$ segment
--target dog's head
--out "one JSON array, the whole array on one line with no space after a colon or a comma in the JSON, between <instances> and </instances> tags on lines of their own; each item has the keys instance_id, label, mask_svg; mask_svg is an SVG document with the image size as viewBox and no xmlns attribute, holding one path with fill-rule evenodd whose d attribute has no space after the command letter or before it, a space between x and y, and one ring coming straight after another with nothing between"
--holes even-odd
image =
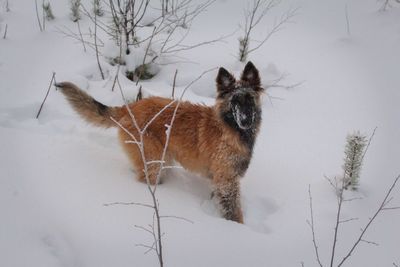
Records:
<instances>
[{"instance_id":1,"label":"dog's head","mask_svg":"<svg viewBox=\"0 0 400 267\"><path fill-rule=\"evenodd\" d=\"M236 80L233 75L229 73L226 69L220 68L216 79L217 85L217 106L224 120L231 124L234 122L239 129L243 130L247 130L254 127L254 126L260 119L260 94L265 90L261 87L261 83L259 73L255 66L249 61L246 65L242 73L240 80Z\"/></svg>"}]
</instances>

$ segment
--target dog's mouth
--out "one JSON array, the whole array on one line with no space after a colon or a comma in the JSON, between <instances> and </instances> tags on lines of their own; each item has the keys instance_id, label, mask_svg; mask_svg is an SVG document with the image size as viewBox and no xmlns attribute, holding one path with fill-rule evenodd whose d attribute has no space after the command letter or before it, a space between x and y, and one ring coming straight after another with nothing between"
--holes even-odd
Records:
<instances>
[{"instance_id":1,"label":"dog's mouth","mask_svg":"<svg viewBox=\"0 0 400 267\"><path fill-rule=\"evenodd\" d=\"M246 107L242 107L239 105L232 105L232 113L235 120L240 129L246 130L250 129L253 125L255 117L255 112L252 108Z\"/></svg>"}]
</instances>

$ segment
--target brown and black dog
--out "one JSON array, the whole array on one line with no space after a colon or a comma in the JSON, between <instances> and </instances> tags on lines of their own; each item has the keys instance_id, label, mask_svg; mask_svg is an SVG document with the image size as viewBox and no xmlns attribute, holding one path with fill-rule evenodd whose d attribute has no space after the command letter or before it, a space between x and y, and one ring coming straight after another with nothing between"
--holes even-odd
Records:
<instances>
[{"instance_id":1,"label":"brown and black dog","mask_svg":"<svg viewBox=\"0 0 400 267\"><path fill-rule=\"evenodd\" d=\"M255 141L261 122L261 113L260 96L263 91L261 86L259 72L252 63L248 62L243 71L240 80L236 80L226 69L220 68L216 79L218 95L214 106L197 105L187 102L181 102L176 112L176 116L170 134L170 138L165 156L166 165L175 160L188 170L199 173L211 179L215 188L214 195L218 198L224 218L243 223L243 218L240 202L240 178L244 176L250 162ZM119 127L119 138L123 147L134 166L140 181L146 182L142 157L138 145L128 141L132 141L132 134L139 140L139 135L126 106L114 107L109 107L100 103L71 83L64 82L56 85L66 97L74 109L87 121L101 127ZM143 135L144 156L147 162L154 161L147 167L149 183L156 183L166 138L166 125L170 123L177 104L170 99L155 97L150 97L127 105L134 116L138 126L141 130L151 119L155 117Z\"/></svg>"}]
</instances>

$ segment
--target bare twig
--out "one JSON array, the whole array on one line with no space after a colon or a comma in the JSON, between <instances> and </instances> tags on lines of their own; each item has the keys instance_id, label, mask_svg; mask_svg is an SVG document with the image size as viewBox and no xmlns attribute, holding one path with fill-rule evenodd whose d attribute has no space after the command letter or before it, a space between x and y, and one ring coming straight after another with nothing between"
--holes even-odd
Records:
<instances>
[{"instance_id":1,"label":"bare twig","mask_svg":"<svg viewBox=\"0 0 400 267\"><path fill-rule=\"evenodd\" d=\"M254 0L251 7L245 11L245 15L244 36L239 39L239 59L242 63L247 59L248 55L259 48L275 33L281 30L285 24L290 22L293 17L297 14L298 8L290 10L287 13L283 14L279 20L275 22L271 29L268 33L257 45L250 49L251 34L254 29L271 9L272 9L279 4L279 0Z\"/></svg>"},{"instance_id":2,"label":"bare twig","mask_svg":"<svg viewBox=\"0 0 400 267\"><path fill-rule=\"evenodd\" d=\"M35 4L36 12L37 19L40 31L42 32L43 30L42 23L41 25L40 18L37 4L37 0L35 0Z\"/></svg>"},{"instance_id":3,"label":"bare twig","mask_svg":"<svg viewBox=\"0 0 400 267\"><path fill-rule=\"evenodd\" d=\"M5 29L4 36L3 34L3 39L6 39L8 27L8 24L6 24Z\"/></svg>"},{"instance_id":4,"label":"bare twig","mask_svg":"<svg viewBox=\"0 0 400 267\"><path fill-rule=\"evenodd\" d=\"M304 82L305 81L301 81L293 84L285 85L287 84L281 84L280 82L285 79L288 75L287 73L284 73L277 78L278 79L272 80L270 84L266 84L265 87L266 89L273 88L282 88L288 90L295 88L303 84Z\"/></svg>"},{"instance_id":5,"label":"bare twig","mask_svg":"<svg viewBox=\"0 0 400 267\"><path fill-rule=\"evenodd\" d=\"M351 219L340 220L339 223L346 223L352 221L358 220L360 218L349 218Z\"/></svg>"},{"instance_id":6,"label":"bare twig","mask_svg":"<svg viewBox=\"0 0 400 267\"><path fill-rule=\"evenodd\" d=\"M106 203L102 205L107 207L110 206L121 205L128 206L133 205L146 207L150 208L154 208L154 206L147 204L135 202L114 202L110 203Z\"/></svg>"},{"instance_id":7,"label":"bare twig","mask_svg":"<svg viewBox=\"0 0 400 267\"><path fill-rule=\"evenodd\" d=\"M307 221L311 229L312 235L312 239L315 253L316 259L320 267L323 267L319 255L318 247L315 235L315 230L314 219L312 202L311 185L309 185L308 194L309 192L309 196L310 214L310 221Z\"/></svg>"},{"instance_id":8,"label":"bare twig","mask_svg":"<svg viewBox=\"0 0 400 267\"><path fill-rule=\"evenodd\" d=\"M375 242L367 240L361 239L360 241L365 243L377 246L379 246L379 244Z\"/></svg>"},{"instance_id":9,"label":"bare twig","mask_svg":"<svg viewBox=\"0 0 400 267\"><path fill-rule=\"evenodd\" d=\"M80 26L79 20L77 20L77 25L79 33L80 38L84 49L84 52L87 52L84 39L83 38ZM97 43L95 45L97 48ZM96 50L97 52L97 49Z\"/></svg>"},{"instance_id":10,"label":"bare twig","mask_svg":"<svg viewBox=\"0 0 400 267\"><path fill-rule=\"evenodd\" d=\"M172 89L172 93L171 98L174 99L175 89L176 83L176 79L178 71L178 69L176 69L174 76Z\"/></svg>"},{"instance_id":11,"label":"bare twig","mask_svg":"<svg viewBox=\"0 0 400 267\"><path fill-rule=\"evenodd\" d=\"M340 188L338 188L339 191L337 197L338 205L336 217L336 221L334 229L334 237L332 245L332 250L331 254L330 267L333 267L335 256L337 242L337 238L339 229L341 212L342 205L343 201L344 183L344 179L342 179L342 184Z\"/></svg>"},{"instance_id":12,"label":"bare twig","mask_svg":"<svg viewBox=\"0 0 400 267\"><path fill-rule=\"evenodd\" d=\"M193 221L186 218L179 216L167 215L163 215L159 217L162 218L172 218L182 220L188 222L192 224L194 224L194 222Z\"/></svg>"},{"instance_id":13,"label":"bare twig","mask_svg":"<svg viewBox=\"0 0 400 267\"><path fill-rule=\"evenodd\" d=\"M295 8L295 9L290 10L280 18L278 22L275 22L275 23L270 31L263 40L260 41L258 45L257 45L253 48L248 50L247 54L248 54L256 50L262 46L266 41L268 41L271 36L281 30L282 30L284 25L292 21L290 20L297 15L299 8Z\"/></svg>"},{"instance_id":14,"label":"bare twig","mask_svg":"<svg viewBox=\"0 0 400 267\"><path fill-rule=\"evenodd\" d=\"M348 7L346 3L345 7L345 11L346 23L347 33L349 37L351 36L350 27L350 25L348 13Z\"/></svg>"},{"instance_id":15,"label":"bare twig","mask_svg":"<svg viewBox=\"0 0 400 267\"><path fill-rule=\"evenodd\" d=\"M103 80L104 80L105 77L101 66L99 58L99 54L97 42L97 15L95 12L94 17L95 21L94 22L94 41L96 54L96 58L100 73Z\"/></svg>"},{"instance_id":16,"label":"bare twig","mask_svg":"<svg viewBox=\"0 0 400 267\"><path fill-rule=\"evenodd\" d=\"M361 241L362 241L365 234L370 226L381 212L381 211L385 209L387 204L388 198L390 197L391 193L395 187L400 178L400 175L398 175L387 192L383 200L377 210L368 222L364 228L362 228L362 232L361 233L353 245L348 252L340 262L338 265L338 267L342 266L345 261L350 257Z\"/></svg>"},{"instance_id":17,"label":"bare twig","mask_svg":"<svg viewBox=\"0 0 400 267\"><path fill-rule=\"evenodd\" d=\"M154 251L157 255L159 261L159 265L163 266L164 262L163 255L162 238L163 234L161 230L161 218L173 218L185 220L191 222L191 221L185 218L177 216L165 215L160 214L158 199L156 197L156 193L157 185L160 181L161 173L163 169L176 166L164 166L166 162L165 160L172 128L176 117L176 114L182 99L187 89L203 76L206 73L216 68L204 72L197 78L187 85L183 91L179 100L173 100L164 107L145 124L141 130L130 107L129 106L117 77L117 83L125 106L132 121L132 125L138 135L136 136L128 130L119 122L112 118L111 119L133 140L125 140L137 146L143 162L143 171L147 185L148 190L152 199L152 205L144 204L133 202L116 202L110 204L135 205L139 204L154 209L153 222L148 228L142 227L137 228L144 230L152 235L153 239L153 243L151 246L142 244L137 244L148 249L146 252ZM171 120L166 126L167 127L166 134L166 138L163 151L160 160L147 160L145 153L145 147L144 138L147 129L156 118L169 107L176 103ZM148 167L153 164L159 164L159 170L155 177L156 179L154 186L151 186Z\"/></svg>"},{"instance_id":18,"label":"bare twig","mask_svg":"<svg viewBox=\"0 0 400 267\"><path fill-rule=\"evenodd\" d=\"M51 87L53 83L54 80L55 82L55 72L53 72L52 77L50 81L48 89L45 96L43 100L36 116L36 118L37 120L40 114L44 104L49 94Z\"/></svg>"},{"instance_id":19,"label":"bare twig","mask_svg":"<svg viewBox=\"0 0 400 267\"><path fill-rule=\"evenodd\" d=\"M363 160L368 150L372 140L375 134L377 127L375 127L372 134L371 135L368 141L368 143L361 158L361 162L363 162Z\"/></svg>"}]
</instances>

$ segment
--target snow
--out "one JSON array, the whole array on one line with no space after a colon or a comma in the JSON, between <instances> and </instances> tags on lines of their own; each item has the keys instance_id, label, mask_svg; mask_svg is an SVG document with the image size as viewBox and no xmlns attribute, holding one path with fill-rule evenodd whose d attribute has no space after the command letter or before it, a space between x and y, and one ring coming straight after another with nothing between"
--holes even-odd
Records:
<instances>
[{"instance_id":1,"label":"snow","mask_svg":"<svg viewBox=\"0 0 400 267\"><path fill-rule=\"evenodd\" d=\"M287 85L304 82L293 89L269 88L263 99L263 122L250 166L242 182L242 201L245 223L242 225L222 219L212 198L209 181L185 170L173 169L157 191L162 214L185 217L194 223L172 218L163 220L165 266L302 266L317 266L312 245L312 237L306 221L309 217L308 185L312 190L317 239L322 261L327 267L331 250L336 209L336 195L323 176L333 177L342 173L346 134L356 131L369 135L378 127L363 164L358 192L346 192L346 197L363 197L343 205L343 219L359 218L340 227L337 255L339 260L344 256L383 198L386 191L400 170L400 123L400 77L398 73L400 58L400 5L395 3L384 12L378 12L382 3L374 0L332 1L286 0L270 13L261 26L254 31L254 39L261 39L274 19L290 8L301 6L294 23L287 25L249 58L259 70L265 85L286 73L291 74L278 83ZM106 80L101 80L94 51L89 49L85 54L81 43L60 33L65 26L77 32L76 24L69 20L68 0L51 1L56 20L46 23L46 32L39 32L34 6L22 0L10 1L10 12L5 12L3 0L0 4L0 34L8 24L7 38L0 41L0 266L158 266L157 257L136 244L151 244L152 240L148 234L133 226L152 223L152 211L140 206L103 206L116 201L149 203L150 199L146 186L135 179L135 175L116 138L116 129L103 130L86 124L76 115L60 93L52 88L39 118L35 118L54 70L57 81L72 81L106 105L122 105L122 100L118 90L110 91L117 66L110 66L106 58L100 57ZM205 70L222 66L238 77L245 65L237 61L239 31L223 41L181 52L175 57L166 58L155 78L142 82L144 94L170 97L174 73L178 68L176 96ZM400 265L400 212L386 210L373 225L364 239L379 243L379 247L362 242L345 266L387 266ZM234 32L242 21L244 2L219 0L196 18L184 43L190 45ZM184 98L196 103L214 104L216 70L206 74L187 91ZM135 99L138 87L121 75L121 84L128 99ZM104 56L115 57L119 52L108 43ZM400 206L400 189L396 188L391 206ZM80 22L83 32L93 25L87 17ZM351 36L347 34L345 14L347 4ZM146 21L152 21L157 11L151 10ZM141 61L132 56L131 66Z\"/></svg>"}]
</instances>

